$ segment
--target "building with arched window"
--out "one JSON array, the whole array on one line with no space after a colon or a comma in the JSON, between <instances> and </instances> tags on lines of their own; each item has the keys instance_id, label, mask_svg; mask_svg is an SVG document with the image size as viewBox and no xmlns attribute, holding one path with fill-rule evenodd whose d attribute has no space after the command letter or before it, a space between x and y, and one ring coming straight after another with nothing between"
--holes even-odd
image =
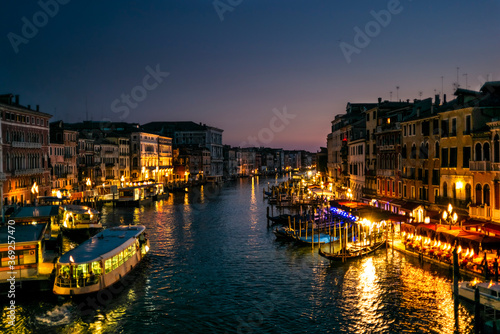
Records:
<instances>
[{"instance_id":1,"label":"building with arched window","mask_svg":"<svg viewBox=\"0 0 500 334\"><path fill-rule=\"evenodd\" d=\"M2 201L3 205L16 204L30 204L37 196L49 195L51 190L49 162L49 121L52 116L46 113L40 112L38 106L34 109L29 106L20 105L18 95L7 94L0 96L0 106L1 134L2 138L0 168L0 181L3 181L2 190ZM32 188L36 181L37 188Z\"/></svg>"}]
</instances>

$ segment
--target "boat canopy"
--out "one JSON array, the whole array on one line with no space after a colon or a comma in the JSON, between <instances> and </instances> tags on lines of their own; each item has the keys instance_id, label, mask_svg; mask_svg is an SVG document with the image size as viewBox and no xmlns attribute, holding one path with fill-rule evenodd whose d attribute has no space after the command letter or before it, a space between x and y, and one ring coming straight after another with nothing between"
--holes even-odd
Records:
<instances>
[{"instance_id":1,"label":"boat canopy","mask_svg":"<svg viewBox=\"0 0 500 334\"><path fill-rule=\"evenodd\" d=\"M78 264L91 262L100 259L104 259L114 254L114 250L118 250L128 246L134 242L134 238L138 237L145 229L145 227L141 225L135 225L131 226L120 226L107 229L97 234L77 247L62 255L58 262L61 264Z\"/></svg>"}]
</instances>

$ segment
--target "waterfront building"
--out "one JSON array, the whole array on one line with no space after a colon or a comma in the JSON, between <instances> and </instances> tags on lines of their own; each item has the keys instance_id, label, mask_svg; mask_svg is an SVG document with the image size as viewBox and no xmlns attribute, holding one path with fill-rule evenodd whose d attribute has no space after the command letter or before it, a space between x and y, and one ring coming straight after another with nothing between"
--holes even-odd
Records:
<instances>
[{"instance_id":1,"label":"waterfront building","mask_svg":"<svg viewBox=\"0 0 500 334\"><path fill-rule=\"evenodd\" d=\"M0 115L1 121L0 136L2 140L1 144L0 177L0 187L2 191L2 204L31 204L37 195L45 196L50 194L51 188L49 161L49 122L51 115L39 111L38 104L34 110L30 105L25 107L20 104L18 95L7 94L0 96Z\"/></svg>"},{"instance_id":2,"label":"waterfront building","mask_svg":"<svg viewBox=\"0 0 500 334\"><path fill-rule=\"evenodd\" d=\"M355 125L360 125L355 130L351 128L351 137L348 146L349 153L348 156L349 173L350 177L349 182L349 188L351 189L352 199L357 200L361 200L363 196L363 192L362 191L365 186L365 154L366 152L365 147L366 145L365 130L364 126L365 124L364 120Z\"/></svg>"},{"instance_id":3,"label":"waterfront building","mask_svg":"<svg viewBox=\"0 0 500 334\"><path fill-rule=\"evenodd\" d=\"M107 137L108 142L112 143L118 147L118 161L117 165L118 171L117 169L118 174L117 177L124 182L130 182L130 138L124 135L114 135Z\"/></svg>"},{"instance_id":4,"label":"waterfront building","mask_svg":"<svg viewBox=\"0 0 500 334\"><path fill-rule=\"evenodd\" d=\"M156 172L158 165L158 139L159 135L153 133L141 131L135 131L130 134L131 156L131 181L146 181L155 177Z\"/></svg>"},{"instance_id":5,"label":"waterfront building","mask_svg":"<svg viewBox=\"0 0 500 334\"><path fill-rule=\"evenodd\" d=\"M49 154L51 173L52 189L64 189L69 191L78 190L77 147L77 142L78 132L76 131L65 129L63 121L59 121L50 123L50 141Z\"/></svg>"},{"instance_id":6,"label":"waterfront building","mask_svg":"<svg viewBox=\"0 0 500 334\"><path fill-rule=\"evenodd\" d=\"M241 176L249 176L255 172L255 163L256 153L254 148L245 148L241 149Z\"/></svg>"},{"instance_id":7,"label":"waterfront building","mask_svg":"<svg viewBox=\"0 0 500 334\"><path fill-rule=\"evenodd\" d=\"M233 147L229 145L224 145L223 147L224 163L224 179L232 179L238 176L238 160L239 148Z\"/></svg>"},{"instance_id":8,"label":"waterfront building","mask_svg":"<svg viewBox=\"0 0 500 334\"><path fill-rule=\"evenodd\" d=\"M209 173L205 177L210 181L222 181L223 173L223 155L222 134L223 130L200 123L188 122L151 122L143 125L142 128L147 131L172 138L174 148L176 148L182 145L196 145L210 149L211 168Z\"/></svg>"}]
</instances>

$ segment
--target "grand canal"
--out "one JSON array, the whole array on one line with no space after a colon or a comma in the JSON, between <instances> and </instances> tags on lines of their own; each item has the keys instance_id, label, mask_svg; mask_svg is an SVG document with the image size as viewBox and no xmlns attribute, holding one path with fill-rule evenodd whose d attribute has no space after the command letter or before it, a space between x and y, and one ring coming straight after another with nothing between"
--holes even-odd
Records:
<instances>
[{"instance_id":1,"label":"grand canal","mask_svg":"<svg viewBox=\"0 0 500 334\"><path fill-rule=\"evenodd\" d=\"M473 332L473 306L460 304L456 320L450 285L452 281L450 272L395 252L382 250L372 256L345 265L333 264L317 255L317 251L276 241L272 231L266 227L266 204L262 199L262 188L278 181L274 179L240 179L216 188L206 186L199 191L171 195L169 199L138 208L120 208L104 207L102 219L107 227L126 223L142 224L147 227L151 242L150 256L127 279L112 290L89 299L60 300L48 292L19 296L18 301L16 333L305 333L454 333L457 322L460 334ZM0 331L8 329L5 310Z\"/></svg>"}]
</instances>

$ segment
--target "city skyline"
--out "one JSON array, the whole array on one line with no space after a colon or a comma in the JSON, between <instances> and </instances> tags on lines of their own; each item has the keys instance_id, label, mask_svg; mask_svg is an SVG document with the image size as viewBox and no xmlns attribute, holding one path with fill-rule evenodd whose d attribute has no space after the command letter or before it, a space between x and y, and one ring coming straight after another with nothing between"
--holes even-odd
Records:
<instances>
[{"instance_id":1,"label":"city skyline","mask_svg":"<svg viewBox=\"0 0 500 334\"><path fill-rule=\"evenodd\" d=\"M498 4L491 0L472 6L466 1L453 2L453 6L427 1L384 1L375 3L364 1L340 6L324 2L288 2L286 7L276 1L226 1L175 3L130 1L118 7L116 2L103 4L48 0L21 5L9 0L1 25L4 38L0 48L5 60L0 93L19 94L23 105L40 105L40 110L53 115L51 121L79 122L83 120L136 122L142 124L154 121L188 121L201 122L224 130L224 145L251 146L251 138L258 138L260 145L314 151L325 145L331 122L336 114L343 114L347 102L376 102L378 97L388 100L424 98L445 92L451 99L457 80L461 87L477 90L484 81L498 79L493 56L499 49L491 40L499 28L495 21ZM292 115L282 123L276 122L277 113Z\"/></svg>"}]
</instances>

